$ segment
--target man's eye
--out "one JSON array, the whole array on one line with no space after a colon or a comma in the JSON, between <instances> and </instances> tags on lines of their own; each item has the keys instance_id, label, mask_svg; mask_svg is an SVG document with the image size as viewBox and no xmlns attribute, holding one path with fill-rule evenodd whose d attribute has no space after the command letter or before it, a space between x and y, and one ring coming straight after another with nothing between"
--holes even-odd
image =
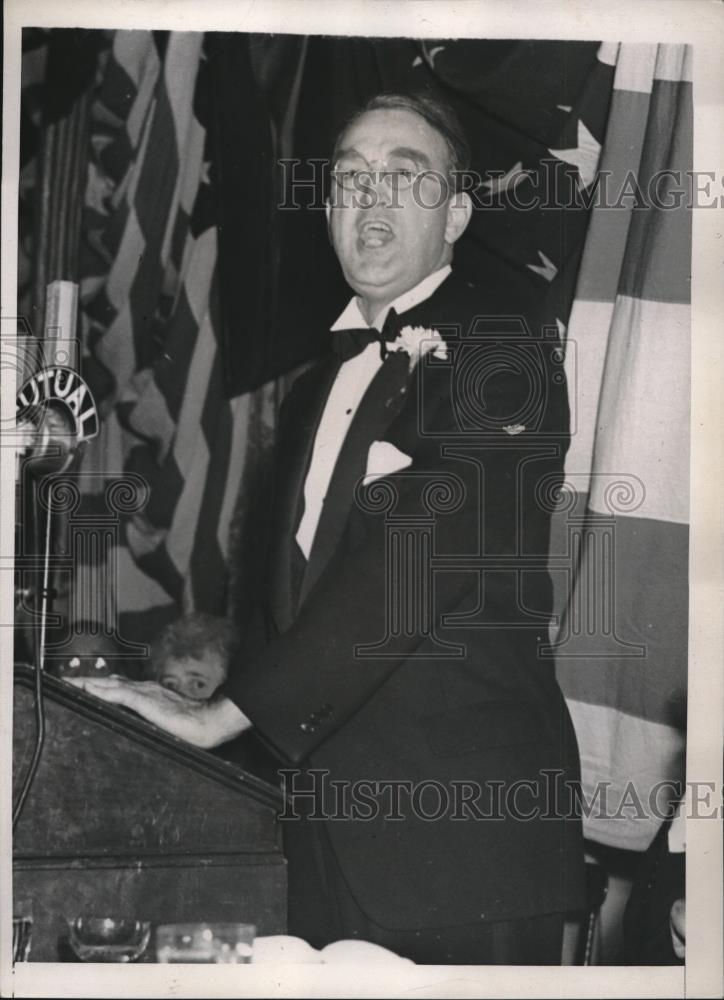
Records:
<instances>
[{"instance_id":1,"label":"man's eye","mask_svg":"<svg viewBox=\"0 0 724 1000\"><path fill-rule=\"evenodd\" d=\"M204 681L199 680L193 680L192 683L192 687L195 691L200 692L204 690L206 686Z\"/></svg>"},{"instance_id":2,"label":"man's eye","mask_svg":"<svg viewBox=\"0 0 724 1000\"><path fill-rule=\"evenodd\" d=\"M377 176L374 172L368 169L359 169L347 172L347 179L344 184L349 188L361 190L368 190L376 183Z\"/></svg>"},{"instance_id":3,"label":"man's eye","mask_svg":"<svg viewBox=\"0 0 724 1000\"><path fill-rule=\"evenodd\" d=\"M352 168L338 168L333 171L333 175L337 181L342 187L349 188L354 188L357 183L357 180L360 170Z\"/></svg>"}]
</instances>

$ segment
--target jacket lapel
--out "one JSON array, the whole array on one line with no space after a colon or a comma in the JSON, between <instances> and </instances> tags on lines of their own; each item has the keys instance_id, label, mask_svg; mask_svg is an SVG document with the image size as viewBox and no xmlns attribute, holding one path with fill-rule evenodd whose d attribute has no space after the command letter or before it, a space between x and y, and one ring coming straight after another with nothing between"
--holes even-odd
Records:
<instances>
[{"instance_id":1,"label":"jacket lapel","mask_svg":"<svg viewBox=\"0 0 724 1000\"><path fill-rule=\"evenodd\" d=\"M289 444L285 450L291 464L285 481L282 516L276 520L280 540L277 567L277 599L275 617L282 631L288 628L296 616L298 609L320 577L341 541L354 500L355 488L365 472L369 449L374 440L383 440L387 430L408 400L408 388L411 384L408 355L403 351L390 354L372 381L354 417L337 460L317 527L308 563L296 544L295 535L302 513L303 492L318 426L332 385L341 364L340 359L334 355L322 363L312 386L305 387L304 403L295 408L295 416L306 404L306 417L290 430ZM430 310L448 299L458 280L453 273L447 277L429 299L398 315L399 325L430 325Z\"/></svg>"},{"instance_id":2,"label":"jacket lapel","mask_svg":"<svg viewBox=\"0 0 724 1000\"><path fill-rule=\"evenodd\" d=\"M321 575L334 553L342 537L354 499L356 485L365 473L368 452L372 442L383 438L388 427L399 414L405 402L409 376L409 356L403 352L390 353L373 379L358 408L340 451L324 502L302 584L299 604L303 602Z\"/></svg>"},{"instance_id":3,"label":"jacket lapel","mask_svg":"<svg viewBox=\"0 0 724 1000\"><path fill-rule=\"evenodd\" d=\"M328 395L340 366L340 359L332 354L299 377L292 390L296 395L293 405L286 414L284 424L280 431L279 451L276 466L281 470L275 495L270 560L270 573L271 611L280 633L286 631L294 620L300 586L306 562L295 538L303 508L303 492L317 431Z\"/></svg>"}]
</instances>

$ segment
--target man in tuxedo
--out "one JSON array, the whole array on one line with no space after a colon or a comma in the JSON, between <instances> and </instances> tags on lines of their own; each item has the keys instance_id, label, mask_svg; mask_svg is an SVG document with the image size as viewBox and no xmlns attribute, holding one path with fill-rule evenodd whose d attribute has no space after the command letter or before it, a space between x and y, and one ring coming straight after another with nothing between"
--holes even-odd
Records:
<instances>
[{"instance_id":1,"label":"man in tuxedo","mask_svg":"<svg viewBox=\"0 0 724 1000\"><path fill-rule=\"evenodd\" d=\"M568 409L559 346L514 318L487 320L488 303L478 287L452 272L453 247L466 228L473 206L456 181L468 165L467 146L452 111L429 99L383 94L352 119L336 142L328 220L332 242L354 297L332 328L331 352L297 378L281 408L266 600L270 633L264 652L238 667L228 682L230 697L213 704L191 704L154 684L103 679L83 684L88 690L133 708L157 724L201 746L213 747L252 727L280 761L288 803L283 821L290 880L290 931L318 946L350 936L373 941L422 963L559 963L564 913L582 907L583 864L580 825L570 788L579 776L573 730L549 660L540 657L551 613L551 584L546 568L551 506L568 442Z\"/></svg>"}]
</instances>

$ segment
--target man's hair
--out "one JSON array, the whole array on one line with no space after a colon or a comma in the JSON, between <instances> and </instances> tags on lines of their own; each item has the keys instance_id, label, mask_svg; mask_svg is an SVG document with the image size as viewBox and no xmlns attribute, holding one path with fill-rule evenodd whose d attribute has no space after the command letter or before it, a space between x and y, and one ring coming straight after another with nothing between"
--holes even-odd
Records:
<instances>
[{"instance_id":1,"label":"man's hair","mask_svg":"<svg viewBox=\"0 0 724 1000\"><path fill-rule=\"evenodd\" d=\"M183 659L187 658L200 659L208 652L217 652L226 668L238 645L238 636L236 628L228 619L199 612L188 614L168 624L160 633L151 646L150 670L155 677L168 658Z\"/></svg>"},{"instance_id":2,"label":"man's hair","mask_svg":"<svg viewBox=\"0 0 724 1000\"><path fill-rule=\"evenodd\" d=\"M425 94L380 93L372 98L349 118L339 132L333 149L333 164L337 160L342 138L348 130L363 115L374 110L403 110L417 114L431 126L444 140L447 146L449 162L449 175L457 189L457 179L462 172L469 170L471 157L470 148L462 126L455 110L445 102Z\"/></svg>"}]
</instances>

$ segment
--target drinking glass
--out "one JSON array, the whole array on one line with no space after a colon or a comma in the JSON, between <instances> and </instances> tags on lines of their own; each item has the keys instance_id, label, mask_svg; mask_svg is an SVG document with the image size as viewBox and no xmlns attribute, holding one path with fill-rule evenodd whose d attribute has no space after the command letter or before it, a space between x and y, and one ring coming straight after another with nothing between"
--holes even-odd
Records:
<instances>
[{"instance_id":1,"label":"drinking glass","mask_svg":"<svg viewBox=\"0 0 724 1000\"><path fill-rule=\"evenodd\" d=\"M79 917L69 921L69 942L77 957L85 962L112 962L121 963L134 961L142 955L148 944L150 933L150 922L136 920L92 917Z\"/></svg>"},{"instance_id":2,"label":"drinking glass","mask_svg":"<svg viewBox=\"0 0 724 1000\"><path fill-rule=\"evenodd\" d=\"M18 962L27 962L30 949L32 926L32 916L21 916L13 918L12 957L13 963Z\"/></svg>"},{"instance_id":3,"label":"drinking glass","mask_svg":"<svg viewBox=\"0 0 724 1000\"><path fill-rule=\"evenodd\" d=\"M252 958L252 947L256 932L256 925L240 923L187 923L162 925L156 929L156 954L158 963L217 964L243 964L250 963Z\"/></svg>"}]
</instances>

